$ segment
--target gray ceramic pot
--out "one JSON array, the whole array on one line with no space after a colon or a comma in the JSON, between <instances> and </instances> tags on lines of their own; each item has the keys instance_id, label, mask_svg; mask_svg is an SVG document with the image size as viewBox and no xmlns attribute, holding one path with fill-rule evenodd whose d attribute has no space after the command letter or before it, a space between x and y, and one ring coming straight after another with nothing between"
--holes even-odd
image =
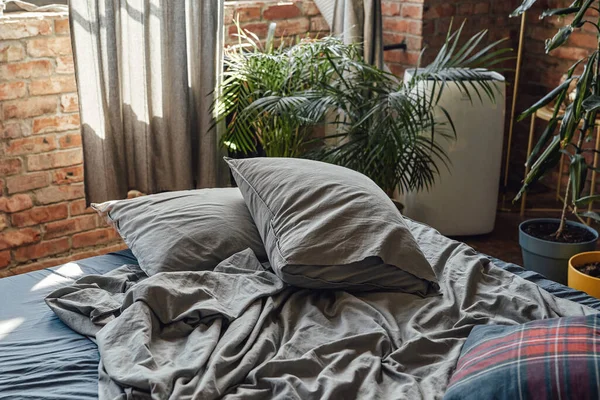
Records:
<instances>
[{"instance_id":1,"label":"gray ceramic pot","mask_svg":"<svg viewBox=\"0 0 600 400\"><path fill-rule=\"evenodd\" d=\"M593 233L595 238L587 242L574 244L553 242L540 239L532 236L524 232L524 227L531 223L548 222L553 222L558 223L560 219L543 218L524 221L519 227L519 243L522 249L523 260L525 268L539 273L552 280L563 284L567 284L568 261L572 256L581 253L595 250L598 237L597 231L583 224L571 221L567 221L568 225L581 227Z\"/></svg>"}]
</instances>

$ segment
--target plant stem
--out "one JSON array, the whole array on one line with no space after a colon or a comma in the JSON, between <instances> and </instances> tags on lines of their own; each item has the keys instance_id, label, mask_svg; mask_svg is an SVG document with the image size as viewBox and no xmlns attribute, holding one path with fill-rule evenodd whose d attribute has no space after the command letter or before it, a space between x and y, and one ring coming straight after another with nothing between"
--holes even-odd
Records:
<instances>
[{"instance_id":1,"label":"plant stem","mask_svg":"<svg viewBox=\"0 0 600 400\"><path fill-rule=\"evenodd\" d=\"M568 200L571 184L571 176L569 173L569 178L567 184L563 205L562 214L560 220L559 228L557 230L554 235L557 238L561 236L565 227L566 221L566 214L568 206Z\"/></svg>"},{"instance_id":2,"label":"plant stem","mask_svg":"<svg viewBox=\"0 0 600 400\"><path fill-rule=\"evenodd\" d=\"M596 60L596 84L594 88L594 94L599 95L600 93L600 55ZM597 47L599 54L600 52L600 30L597 34ZM599 15L596 26L600 26L600 17ZM599 9L600 7L600 0L598 1L599 5Z\"/></svg>"}]
</instances>

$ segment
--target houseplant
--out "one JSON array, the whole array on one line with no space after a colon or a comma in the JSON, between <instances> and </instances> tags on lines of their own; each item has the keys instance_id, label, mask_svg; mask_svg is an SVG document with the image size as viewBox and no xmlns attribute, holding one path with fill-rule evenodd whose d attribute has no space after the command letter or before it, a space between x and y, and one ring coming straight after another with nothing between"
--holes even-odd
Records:
<instances>
[{"instance_id":1,"label":"houseplant","mask_svg":"<svg viewBox=\"0 0 600 400\"><path fill-rule=\"evenodd\" d=\"M244 29L236 21L238 43L225 49L224 65L225 69L223 79L213 106L217 115L216 123L225 122L225 131L221 141L229 152L243 156L262 155L270 157L298 157L304 152L313 132L308 124L296 115L289 113L274 115L256 114L248 108L256 100L276 94L287 97L292 101L295 94L331 80L333 72L322 55L324 51L350 58L358 57L359 48L355 45L347 45L331 38L325 38L318 40L304 40L297 43L287 43L282 39L279 45L275 47L275 22L270 25L264 44L254 33Z\"/></svg>"},{"instance_id":2,"label":"houseplant","mask_svg":"<svg viewBox=\"0 0 600 400\"><path fill-rule=\"evenodd\" d=\"M305 156L354 169L368 176L391 196L397 187L402 191L425 189L432 184L441 164L447 163L447 157L439 144L439 140L453 140L455 133L450 116L437 105L446 80L461 82L461 90L470 97L487 96L494 99L495 93L487 75L483 74L479 68L489 68L507 59L503 55L511 49L493 50L501 41L479 49L486 32L479 33L460 45L464 23L457 31L448 35L446 42L431 65L418 70L410 81L405 83L393 75L365 63L356 47L343 44L339 39L331 37L305 41L296 46L311 50L306 52L316 58L320 79L314 80L310 69L298 74L307 84L304 89L293 93L274 93L254 100L245 110L251 119L271 119L293 116L306 126L324 126L327 133L324 138L315 139L319 145ZM428 89L419 83L425 80L435 82Z\"/></svg>"},{"instance_id":3,"label":"houseplant","mask_svg":"<svg viewBox=\"0 0 600 400\"><path fill-rule=\"evenodd\" d=\"M597 12L596 6L600 6L600 0L576 0L569 7L544 11L541 17L562 16L572 16L572 20L559 30L554 37L546 41L545 47L547 54L567 43L572 33L586 24L593 25L598 32L598 49L576 63L567 71L566 80L519 116L519 120L529 117L541 108L550 105L554 100L554 112L546 128L527 161L530 171L523 181L523 185L516 197L515 201L545 174L558 166L562 154L566 155L570 161L569 172L569 180L564 193L562 214L559 219L542 219L526 221L520 225L519 234L525 266L530 269L540 272L552 279L562 283L566 283L568 259L575 254L595 249L598 236L596 231L582 224L567 221L567 212L570 205L575 214L600 220L600 215L593 212L579 212L579 209L600 198L600 196L582 196L589 170L597 168L586 161L585 154L595 152L586 143L592 136L600 103L600 20L591 19L590 11ZM519 15L531 8L537 0L525 0L522 5L513 12L513 16ZM566 100L572 84L576 86L575 93L570 104ZM561 107L566 107L561 114Z\"/></svg>"}]
</instances>

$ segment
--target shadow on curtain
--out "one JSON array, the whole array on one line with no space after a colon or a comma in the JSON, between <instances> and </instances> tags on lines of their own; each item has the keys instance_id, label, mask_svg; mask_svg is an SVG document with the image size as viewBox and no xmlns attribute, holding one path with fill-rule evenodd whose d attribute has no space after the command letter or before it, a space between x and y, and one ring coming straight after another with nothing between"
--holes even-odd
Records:
<instances>
[{"instance_id":1,"label":"shadow on curtain","mask_svg":"<svg viewBox=\"0 0 600 400\"><path fill-rule=\"evenodd\" d=\"M84 155L86 198L87 203L123 198L133 189L146 193L220 186L226 181L226 169L221 161L217 133L211 127L213 123L210 106L219 71L222 45L222 2L195 0L176 1L154 0L83 0L69 3L71 30L79 97Z\"/></svg>"}]
</instances>

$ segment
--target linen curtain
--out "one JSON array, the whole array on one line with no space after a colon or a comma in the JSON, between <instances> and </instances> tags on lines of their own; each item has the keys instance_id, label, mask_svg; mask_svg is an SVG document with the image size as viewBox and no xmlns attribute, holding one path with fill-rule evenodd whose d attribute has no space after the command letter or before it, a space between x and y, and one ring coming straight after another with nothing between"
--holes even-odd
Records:
<instances>
[{"instance_id":1,"label":"linen curtain","mask_svg":"<svg viewBox=\"0 0 600 400\"><path fill-rule=\"evenodd\" d=\"M223 5L221 0L78 0L69 2L71 33L78 89L84 156L86 199L88 203L124 198L129 190L134 189L148 194L173 190L221 186L226 176L210 109L221 64Z\"/></svg>"},{"instance_id":2,"label":"linen curtain","mask_svg":"<svg viewBox=\"0 0 600 400\"><path fill-rule=\"evenodd\" d=\"M382 23L381 0L315 0L315 2L325 20L328 22L332 33L342 38L345 43L362 43L364 52L365 61L380 68L383 68L383 48Z\"/></svg>"}]
</instances>

